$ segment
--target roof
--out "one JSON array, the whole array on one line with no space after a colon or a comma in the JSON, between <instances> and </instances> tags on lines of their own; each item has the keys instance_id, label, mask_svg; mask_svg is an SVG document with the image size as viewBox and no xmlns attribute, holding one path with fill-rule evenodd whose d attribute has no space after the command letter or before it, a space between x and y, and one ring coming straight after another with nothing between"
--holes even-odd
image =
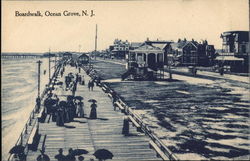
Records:
<instances>
[{"instance_id":1,"label":"roof","mask_svg":"<svg viewBox=\"0 0 250 161\"><path fill-rule=\"evenodd\" d=\"M167 43L152 43L152 46L159 48L162 50L167 46Z\"/></svg>"},{"instance_id":2,"label":"roof","mask_svg":"<svg viewBox=\"0 0 250 161\"><path fill-rule=\"evenodd\" d=\"M249 31L240 31L234 30L236 31L227 31L223 32L223 34L226 33L231 33L229 34L238 33L249 33Z\"/></svg>"},{"instance_id":3,"label":"roof","mask_svg":"<svg viewBox=\"0 0 250 161\"><path fill-rule=\"evenodd\" d=\"M247 31L226 31L228 32L223 32L221 35L221 37L234 36L238 35L240 38L241 39L245 41L249 41L249 32Z\"/></svg>"},{"instance_id":4,"label":"roof","mask_svg":"<svg viewBox=\"0 0 250 161\"><path fill-rule=\"evenodd\" d=\"M244 61L244 59L243 58L239 58L232 56L218 56L217 55L216 60L220 60L233 61Z\"/></svg>"},{"instance_id":5,"label":"roof","mask_svg":"<svg viewBox=\"0 0 250 161\"><path fill-rule=\"evenodd\" d=\"M138 47L142 45L144 43L140 42L131 42L130 46L133 47Z\"/></svg>"},{"instance_id":6,"label":"roof","mask_svg":"<svg viewBox=\"0 0 250 161\"><path fill-rule=\"evenodd\" d=\"M143 45L133 51L150 51L148 50L153 51L153 50L156 51L160 52L163 50L159 47L158 47L146 44L143 44Z\"/></svg>"},{"instance_id":7,"label":"roof","mask_svg":"<svg viewBox=\"0 0 250 161\"><path fill-rule=\"evenodd\" d=\"M170 44L170 45L174 51L175 50L182 49L186 43L187 42L182 41L180 42L176 42L178 43L174 42Z\"/></svg>"},{"instance_id":8,"label":"roof","mask_svg":"<svg viewBox=\"0 0 250 161\"><path fill-rule=\"evenodd\" d=\"M197 45L196 42L188 41L181 41L179 42L174 42L169 45L171 46L173 50L182 50L187 44L191 44L197 48L198 43Z\"/></svg>"},{"instance_id":9,"label":"roof","mask_svg":"<svg viewBox=\"0 0 250 161\"><path fill-rule=\"evenodd\" d=\"M65 52L65 53L62 54L64 55L71 55L73 54L69 52Z\"/></svg>"},{"instance_id":10,"label":"roof","mask_svg":"<svg viewBox=\"0 0 250 161\"><path fill-rule=\"evenodd\" d=\"M188 44L192 44L196 49L197 47L199 45L197 42L191 41L187 41L186 44L181 48L183 48Z\"/></svg>"},{"instance_id":11,"label":"roof","mask_svg":"<svg viewBox=\"0 0 250 161\"><path fill-rule=\"evenodd\" d=\"M83 54L78 57L78 58L89 57L88 55L84 54Z\"/></svg>"}]
</instances>

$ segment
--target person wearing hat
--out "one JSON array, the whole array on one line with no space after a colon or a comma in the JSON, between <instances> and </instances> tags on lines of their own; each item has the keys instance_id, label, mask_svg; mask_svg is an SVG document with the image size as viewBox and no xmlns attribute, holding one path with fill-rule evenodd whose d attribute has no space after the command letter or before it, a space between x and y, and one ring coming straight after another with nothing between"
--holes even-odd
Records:
<instances>
[{"instance_id":1,"label":"person wearing hat","mask_svg":"<svg viewBox=\"0 0 250 161\"><path fill-rule=\"evenodd\" d=\"M76 159L74 155L73 154L73 150L71 147L68 151L68 155L66 155L65 160L66 161L76 161Z\"/></svg>"},{"instance_id":2,"label":"person wearing hat","mask_svg":"<svg viewBox=\"0 0 250 161\"><path fill-rule=\"evenodd\" d=\"M40 150L41 154L37 157L37 161L50 161L50 160L49 156L44 153L45 151L44 150Z\"/></svg>"},{"instance_id":3,"label":"person wearing hat","mask_svg":"<svg viewBox=\"0 0 250 161\"><path fill-rule=\"evenodd\" d=\"M92 119L97 119L97 109L96 111L97 106L94 101L93 103L92 101L90 114L89 118Z\"/></svg>"},{"instance_id":4,"label":"person wearing hat","mask_svg":"<svg viewBox=\"0 0 250 161\"><path fill-rule=\"evenodd\" d=\"M65 155L63 155L63 149L61 148L58 150L59 154L55 155L55 159L57 159L59 161L67 161L65 159Z\"/></svg>"},{"instance_id":5,"label":"person wearing hat","mask_svg":"<svg viewBox=\"0 0 250 161\"><path fill-rule=\"evenodd\" d=\"M78 159L79 161L83 161L84 159L84 157L83 156L79 156Z\"/></svg>"}]
</instances>

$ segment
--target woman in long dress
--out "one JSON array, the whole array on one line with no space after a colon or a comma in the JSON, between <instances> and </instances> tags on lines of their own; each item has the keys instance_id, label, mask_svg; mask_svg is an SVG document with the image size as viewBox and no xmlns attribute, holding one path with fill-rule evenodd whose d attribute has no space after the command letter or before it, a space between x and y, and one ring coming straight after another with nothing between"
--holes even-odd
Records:
<instances>
[{"instance_id":1,"label":"woman in long dress","mask_svg":"<svg viewBox=\"0 0 250 161\"><path fill-rule=\"evenodd\" d=\"M57 114L56 112L57 116L56 121L57 126L64 126L64 112L62 107L59 107L57 110Z\"/></svg>"},{"instance_id":2,"label":"woman in long dress","mask_svg":"<svg viewBox=\"0 0 250 161\"><path fill-rule=\"evenodd\" d=\"M97 111L96 110L97 106L94 101L91 105L90 119L96 119L97 117Z\"/></svg>"}]
</instances>

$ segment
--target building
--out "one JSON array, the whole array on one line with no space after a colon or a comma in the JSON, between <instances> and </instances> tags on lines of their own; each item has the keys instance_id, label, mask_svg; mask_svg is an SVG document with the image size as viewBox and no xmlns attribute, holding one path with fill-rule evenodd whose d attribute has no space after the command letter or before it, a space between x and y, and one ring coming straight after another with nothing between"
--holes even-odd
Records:
<instances>
[{"instance_id":1,"label":"building","mask_svg":"<svg viewBox=\"0 0 250 161\"><path fill-rule=\"evenodd\" d=\"M65 52L62 54L64 58L72 58L72 55L74 55L70 52Z\"/></svg>"},{"instance_id":2,"label":"building","mask_svg":"<svg viewBox=\"0 0 250 161\"><path fill-rule=\"evenodd\" d=\"M249 32L247 31L226 31L228 32L223 32L221 35L222 41L223 39L222 47L223 53L234 53L235 56L238 57L246 55L248 55L250 49L249 48Z\"/></svg>"},{"instance_id":3,"label":"building","mask_svg":"<svg viewBox=\"0 0 250 161\"><path fill-rule=\"evenodd\" d=\"M131 42L129 46L129 50L132 51L130 50L134 50L140 47L143 43L144 42ZM125 57L126 60L128 60L129 54L129 52L128 52Z\"/></svg>"},{"instance_id":4,"label":"building","mask_svg":"<svg viewBox=\"0 0 250 161\"><path fill-rule=\"evenodd\" d=\"M222 42L222 50L217 57L215 61L217 65L227 69L232 72L237 72L248 73L249 71L249 54L250 50L249 43L249 32L247 31L226 31L228 32L224 32L221 34Z\"/></svg>"},{"instance_id":5,"label":"building","mask_svg":"<svg viewBox=\"0 0 250 161\"><path fill-rule=\"evenodd\" d=\"M166 41L151 41L147 40L138 47L136 48L131 47L129 51L128 60L128 68L129 68L136 64L136 66L145 68L149 68L153 70L162 69L163 69L164 65L166 65L166 47L172 42Z\"/></svg>"},{"instance_id":6,"label":"building","mask_svg":"<svg viewBox=\"0 0 250 161\"><path fill-rule=\"evenodd\" d=\"M83 54L79 56L77 60L78 60L78 64L88 64L89 62L89 56L87 54Z\"/></svg>"},{"instance_id":7,"label":"building","mask_svg":"<svg viewBox=\"0 0 250 161\"><path fill-rule=\"evenodd\" d=\"M131 42L129 46L129 50L133 50L139 47L144 43L141 42Z\"/></svg>"},{"instance_id":8,"label":"building","mask_svg":"<svg viewBox=\"0 0 250 161\"><path fill-rule=\"evenodd\" d=\"M183 40L179 39L178 42L172 42L167 48L167 55L168 63L175 66L179 65L186 66L209 66L212 64L213 60L215 57L215 50L213 45L208 45L207 40L203 41L203 43L198 43L197 41L191 40L193 41L188 41L185 39Z\"/></svg>"},{"instance_id":9,"label":"building","mask_svg":"<svg viewBox=\"0 0 250 161\"><path fill-rule=\"evenodd\" d=\"M118 59L125 59L126 54L128 54L129 50L129 43L126 39L126 41L118 40L120 39L116 39L115 38L114 43L112 46L109 47L112 49L111 52L111 56L112 56Z\"/></svg>"}]
</instances>

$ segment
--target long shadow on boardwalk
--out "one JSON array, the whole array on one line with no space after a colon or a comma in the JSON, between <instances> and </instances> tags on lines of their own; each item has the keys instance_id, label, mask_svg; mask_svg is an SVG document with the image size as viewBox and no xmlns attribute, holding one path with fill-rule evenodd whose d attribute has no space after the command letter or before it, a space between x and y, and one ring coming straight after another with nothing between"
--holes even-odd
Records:
<instances>
[{"instance_id":1,"label":"long shadow on boardwalk","mask_svg":"<svg viewBox=\"0 0 250 161\"><path fill-rule=\"evenodd\" d=\"M95 119L87 117L83 117L90 120L97 120L108 121L110 119L104 118L97 118Z\"/></svg>"},{"instance_id":2,"label":"long shadow on boardwalk","mask_svg":"<svg viewBox=\"0 0 250 161\"><path fill-rule=\"evenodd\" d=\"M75 120L72 122L76 122L81 123L83 124L88 122L83 121Z\"/></svg>"},{"instance_id":3,"label":"long shadow on boardwalk","mask_svg":"<svg viewBox=\"0 0 250 161\"><path fill-rule=\"evenodd\" d=\"M64 125L65 128L77 128L74 126Z\"/></svg>"}]
</instances>

